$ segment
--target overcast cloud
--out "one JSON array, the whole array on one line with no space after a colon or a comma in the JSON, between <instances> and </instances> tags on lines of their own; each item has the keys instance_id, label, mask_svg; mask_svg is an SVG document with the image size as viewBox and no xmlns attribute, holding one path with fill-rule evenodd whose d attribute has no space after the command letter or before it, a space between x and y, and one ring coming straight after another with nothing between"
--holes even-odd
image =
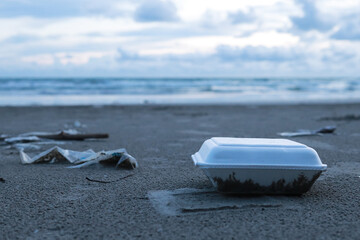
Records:
<instances>
[{"instance_id":1,"label":"overcast cloud","mask_svg":"<svg viewBox=\"0 0 360 240\"><path fill-rule=\"evenodd\" d=\"M242 1L230 0L217 1L213 0L165 0L123 1L107 0L100 1L78 0L0 0L0 76L138 76L147 77L166 76L170 77L193 76L205 77L218 76L360 76L360 4L359 0L318 0L314 1L286 0L246 0Z\"/></svg>"}]
</instances>

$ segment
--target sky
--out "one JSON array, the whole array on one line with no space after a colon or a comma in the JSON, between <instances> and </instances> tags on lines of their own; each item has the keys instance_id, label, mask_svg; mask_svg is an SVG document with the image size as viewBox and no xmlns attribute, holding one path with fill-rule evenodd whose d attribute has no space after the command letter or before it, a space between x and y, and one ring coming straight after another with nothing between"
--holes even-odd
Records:
<instances>
[{"instance_id":1,"label":"sky","mask_svg":"<svg viewBox=\"0 0 360 240\"><path fill-rule=\"evenodd\" d=\"M360 0L315 0L311 1L287 0L146 0L101 0L0 0L0 77L241 77L311 77L360 76Z\"/></svg>"}]
</instances>

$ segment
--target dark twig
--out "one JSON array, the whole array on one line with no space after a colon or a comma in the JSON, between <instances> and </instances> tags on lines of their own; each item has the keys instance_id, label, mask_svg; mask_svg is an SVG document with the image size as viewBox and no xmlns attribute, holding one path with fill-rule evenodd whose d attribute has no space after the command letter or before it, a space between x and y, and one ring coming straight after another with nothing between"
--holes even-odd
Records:
<instances>
[{"instance_id":1,"label":"dark twig","mask_svg":"<svg viewBox=\"0 0 360 240\"><path fill-rule=\"evenodd\" d=\"M101 180L91 179L87 177L86 176L86 180L93 182L104 183L111 183L120 181L125 179L134 175L135 174L131 174L129 175L128 175L124 177L120 178L116 180L110 181L105 181Z\"/></svg>"},{"instance_id":2,"label":"dark twig","mask_svg":"<svg viewBox=\"0 0 360 240\"><path fill-rule=\"evenodd\" d=\"M104 133L85 134L70 134L62 131L58 134L39 135L36 137L42 138L56 140L80 140L91 139L108 138L109 136L108 134Z\"/></svg>"}]
</instances>

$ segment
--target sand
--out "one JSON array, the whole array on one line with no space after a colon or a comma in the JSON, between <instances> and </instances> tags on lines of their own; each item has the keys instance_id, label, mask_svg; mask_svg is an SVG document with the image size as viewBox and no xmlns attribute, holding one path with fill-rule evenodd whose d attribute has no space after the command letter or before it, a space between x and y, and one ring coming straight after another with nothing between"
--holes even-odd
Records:
<instances>
[{"instance_id":1,"label":"sand","mask_svg":"<svg viewBox=\"0 0 360 240\"><path fill-rule=\"evenodd\" d=\"M0 177L6 181L0 183L0 239L42 239L46 238L79 239L135 239L265 239L279 238L294 239L360 239L360 120L318 120L324 117L344 116L348 114L360 114L360 104L327 105L230 106L149 106L67 107L0 107L0 132L13 135L31 131L54 131L63 129L65 124L72 125L76 120L87 126L81 130L88 132L107 132L111 136L108 140L69 142L60 146L76 150L109 150L124 147L138 160L140 167L134 171L120 170L99 166L81 169L66 169L67 164L51 164L21 165L17 150L0 146ZM245 197L225 196L215 192L205 175L193 165L190 155L197 151L205 139L215 136L244 137L277 137L278 132L300 129L315 129L327 125L338 125L335 135L299 137L292 139L315 148L322 160L329 168L315 183L309 192L299 197ZM131 173L135 175L125 179L107 184L87 181L85 177L101 180L116 180ZM43 151L52 145L44 145ZM32 155L39 151L31 151Z\"/></svg>"}]
</instances>

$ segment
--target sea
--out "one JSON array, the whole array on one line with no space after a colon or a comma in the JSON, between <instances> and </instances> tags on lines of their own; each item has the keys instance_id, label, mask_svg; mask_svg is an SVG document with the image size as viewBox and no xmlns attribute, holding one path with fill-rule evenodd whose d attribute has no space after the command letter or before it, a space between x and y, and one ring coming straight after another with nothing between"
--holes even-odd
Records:
<instances>
[{"instance_id":1,"label":"sea","mask_svg":"<svg viewBox=\"0 0 360 240\"><path fill-rule=\"evenodd\" d=\"M121 105L144 104L272 104L305 103L339 103L360 102L360 78L241 78L31 78L0 78L0 106L58 106L81 105Z\"/></svg>"}]
</instances>

